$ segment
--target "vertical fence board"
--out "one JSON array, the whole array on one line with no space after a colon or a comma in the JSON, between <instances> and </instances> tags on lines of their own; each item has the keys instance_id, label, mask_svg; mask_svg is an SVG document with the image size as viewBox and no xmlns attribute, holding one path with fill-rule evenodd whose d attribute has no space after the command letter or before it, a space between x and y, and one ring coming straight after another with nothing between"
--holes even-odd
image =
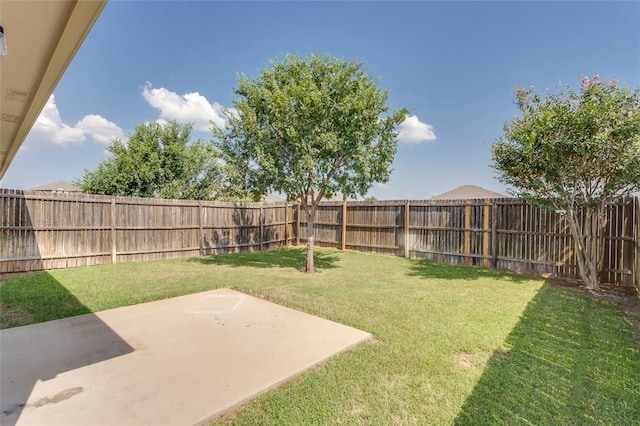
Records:
<instances>
[{"instance_id":1,"label":"vertical fence board","mask_svg":"<svg viewBox=\"0 0 640 426\"><path fill-rule=\"evenodd\" d=\"M408 200L404 203L403 210L403 239L404 257L409 259L410 253L410 240L411 242L410 233L410 201Z\"/></svg>"},{"instance_id":2,"label":"vertical fence board","mask_svg":"<svg viewBox=\"0 0 640 426\"><path fill-rule=\"evenodd\" d=\"M346 249L347 224L347 200L343 201L342 209L341 222L342 227L341 230L341 249L344 250Z\"/></svg>"},{"instance_id":3,"label":"vertical fence board","mask_svg":"<svg viewBox=\"0 0 640 426\"><path fill-rule=\"evenodd\" d=\"M116 230L117 224L116 205L116 201L115 197L113 197L110 204L111 228L111 263L114 264L117 262L117 234Z\"/></svg>"},{"instance_id":4,"label":"vertical fence board","mask_svg":"<svg viewBox=\"0 0 640 426\"><path fill-rule=\"evenodd\" d=\"M489 228L490 204L490 200L485 198L483 208L483 241L482 245L483 249L483 267L489 267L490 247L490 234L491 230Z\"/></svg>"},{"instance_id":5,"label":"vertical fence board","mask_svg":"<svg viewBox=\"0 0 640 426\"><path fill-rule=\"evenodd\" d=\"M631 233L633 241L630 244L632 253L631 256L633 260L633 266L631 269L631 280L632 284L640 293L640 230L639 232L640 224L640 217L638 209L640 208L640 197L637 197L632 200L631 215Z\"/></svg>"}]
</instances>

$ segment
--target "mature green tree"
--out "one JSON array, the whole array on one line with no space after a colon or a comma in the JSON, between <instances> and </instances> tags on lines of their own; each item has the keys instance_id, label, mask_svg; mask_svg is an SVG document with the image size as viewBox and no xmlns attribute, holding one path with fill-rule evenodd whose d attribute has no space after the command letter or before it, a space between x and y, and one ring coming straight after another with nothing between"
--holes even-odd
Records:
<instances>
[{"instance_id":1,"label":"mature green tree","mask_svg":"<svg viewBox=\"0 0 640 426\"><path fill-rule=\"evenodd\" d=\"M515 102L522 115L505 124L504 135L492 146L494 167L500 174L502 181L516 188L524 199L547 206L566 215L576 248L580 276L588 289L598 289L604 251L601 237L606 218L606 206L612 199L626 195L640 188L640 91L621 88L616 81L605 82L596 76L591 79L584 77L579 92L568 88L566 92L541 96L530 90L516 90Z\"/></svg>"},{"instance_id":2,"label":"mature green tree","mask_svg":"<svg viewBox=\"0 0 640 426\"><path fill-rule=\"evenodd\" d=\"M228 123L226 128L213 128L214 137L228 167L233 168L238 187L250 191L256 198L271 190L285 194L289 200L300 200L307 222L307 244L306 271L314 273L313 254L315 213L318 203L325 197L330 197L339 192L346 197L365 194L375 182L387 182L390 175L390 167L397 149L397 133L395 128L407 115L406 110L390 111L387 105L387 92L378 88L375 79L366 75L362 64L328 56L316 56L300 57L289 55L271 61L258 77L252 80L243 75L239 77L233 109L227 113Z\"/></svg>"},{"instance_id":3,"label":"mature green tree","mask_svg":"<svg viewBox=\"0 0 640 426\"><path fill-rule=\"evenodd\" d=\"M92 171L86 171L78 183L83 191L96 194L188 199L208 199L219 198L227 194L221 173L221 164L213 146L200 140L190 143L192 125L180 125L174 121L166 124L152 123L139 125L126 142L115 138L106 148L113 156L103 161Z\"/></svg>"}]
</instances>

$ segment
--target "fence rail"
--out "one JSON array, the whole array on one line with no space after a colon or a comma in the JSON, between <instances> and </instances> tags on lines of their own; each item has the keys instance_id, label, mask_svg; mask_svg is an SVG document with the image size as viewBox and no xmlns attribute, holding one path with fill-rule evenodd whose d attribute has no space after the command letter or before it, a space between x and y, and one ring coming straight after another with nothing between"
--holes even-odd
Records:
<instances>
[{"instance_id":1,"label":"fence rail","mask_svg":"<svg viewBox=\"0 0 640 426\"><path fill-rule=\"evenodd\" d=\"M259 204L255 203L237 204L232 203L103 196L80 194L46 194L23 191L0 189L0 273L15 272L57 268L216 254L238 251L251 251L272 248L290 243L295 237L295 206L282 203Z\"/></svg>"},{"instance_id":2,"label":"fence rail","mask_svg":"<svg viewBox=\"0 0 640 426\"><path fill-rule=\"evenodd\" d=\"M283 203L231 203L102 196L82 194L47 194L0 189L0 273L217 254L268 249L305 240L306 226L297 206ZM524 273L572 278L578 277L575 252L567 221L562 215L526 203L518 199L476 199L453 201L426 201L324 202L318 207L315 225L315 240L318 245L405 257L422 258L444 263L484 266ZM607 222L602 234L605 252L601 281L640 289L640 197L624 199L609 208Z\"/></svg>"},{"instance_id":3,"label":"fence rail","mask_svg":"<svg viewBox=\"0 0 640 426\"><path fill-rule=\"evenodd\" d=\"M575 278L579 277L575 251L568 224L564 216L526 203L518 198L448 201L422 201L324 202L318 208L314 231L315 240L319 245L406 257L423 258L445 263L483 266L530 274ZM622 200L608 209L606 227L601 231L604 242L604 266L601 276L603 282L640 289L640 199L636 197ZM306 223L301 223L299 239L306 240Z\"/></svg>"}]
</instances>

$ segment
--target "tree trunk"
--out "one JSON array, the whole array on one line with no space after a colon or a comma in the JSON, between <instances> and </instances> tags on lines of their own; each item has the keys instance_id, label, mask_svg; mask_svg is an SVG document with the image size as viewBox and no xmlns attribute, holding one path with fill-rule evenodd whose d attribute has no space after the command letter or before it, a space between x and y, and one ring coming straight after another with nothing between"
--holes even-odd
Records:
<instances>
[{"instance_id":1,"label":"tree trunk","mask_svg":"<svg viewBox=\"0 0 640 426\"><path fill-rule=\"evenodd\" d=\"M309 274L314 274L314 259L313 255L314 241L314 218L311 214L307 214L307 234L306 257L306 272Z\"/></svg>"},{"instance_id":2,"label":"tree trunk","mask_svg":"<svg viewBox=\"0 0 640 426\"><path fill-rule=\"evenodd\" d=\"M599 240L598 235L598 213L587 207L585 217L586 226L588 226L588 251L587 251L589 259L588 266L589 264L589 274L591 282L587 287L589 289L595 290L599 289L599 274L598 261L600 249L598 245Z\"/></svg>"},{"instance_id":3,"label":"tree trunk","mask_svg":"<svg viewBox=\"0 0 640 426\"><path fill-rule=\"evenodd\" d=\"M599 241L599 227L601 212L597 207L595 212L590 208L585 209L584 222L580 224L575 211L570 210L568 214L570 229L575 245L579 271L580 276L587 289L594 290L599 290L599 282L600 258L599 254L600 248L598 245Z\"/></svg>"},{"instance_id":4,"label":"tree trunk","mask_svg":"<svg viewBox=\"0 0 640 426\"><path fill-rule=\"evenodd\" d=\"M584 259L584 255L585 251L583 238L579 223L578 223L573 210L570 210L567 217L568 221L569 221L570 229L576 252L576 256L578 263L578 267L580 276L584 284L588 285L589 280L588 277L587 270Z\"/></svg>"}]
</instances>

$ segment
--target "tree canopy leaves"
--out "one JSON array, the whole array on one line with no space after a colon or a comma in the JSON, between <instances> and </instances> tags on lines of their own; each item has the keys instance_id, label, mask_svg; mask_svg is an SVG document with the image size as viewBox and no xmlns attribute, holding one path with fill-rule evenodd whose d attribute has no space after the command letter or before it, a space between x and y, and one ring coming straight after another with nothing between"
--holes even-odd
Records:
<instances>
[{"instance_id":1,"label":"tree canopy leaves","mask_svg":"<svg viewBox=\"0 0 640 426\"><path fill-rule=\"evenodd\" d=\"M83 191L96 194L187 199L212 199L221 197L227 193L221 173L221 165L212 145L199 140L190 143L192 126L179 124L174 121L166 124L152 123L138 125L127 141L115 139L106 148L113 156L103 161L92 171L86 171L78 183Z\"/></svg>"},{"instance_id":2,"label":"tree canopy leaves","mask_svg":"<svg viewBox=\"0 0 640 426\"><path fill-rule=\"evenodd\" d=\"M327 56L312 56L304 58L289 55L274 61L254 80L240 75L234 103L235 110L230 113L228 128L213 130L225 160L243 172L237 174L245 180L240 183L259 196L271 190L283 193L291 200L330 197L339 192L346 196L363 195L376 182L386 182L390 175L390 166L397 150L396 125L406 117L406 110L390 112L386 105L388 93L377 88L375 79L366 75L361 64Z\"/></svg>"},{"instance_id":3,"label":"tree canopy leaves","mask_svg":"<svg viewBox=\"0 0 640 426\"><path fill-rule=\"evenodd\" d=\"M500 174L501 181L516 188L521 196L563 210L573 206L598 205L603 199L622 196L640 188L640 92L620 88L615 81L605 82L596 77L592 80L584 78L579 93L567 88L567 93L551 94L542 97L531 90L517 90L516 103L522 115L505 124L503 136L492 146L494 167Z\"/></svg>"}]
</instances>

